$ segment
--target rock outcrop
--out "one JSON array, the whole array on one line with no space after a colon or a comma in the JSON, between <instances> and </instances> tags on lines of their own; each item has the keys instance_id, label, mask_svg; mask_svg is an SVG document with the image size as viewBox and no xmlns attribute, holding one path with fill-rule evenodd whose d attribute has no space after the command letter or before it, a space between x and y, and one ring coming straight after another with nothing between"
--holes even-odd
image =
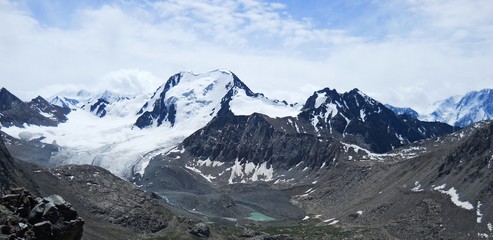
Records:
<instances>
[{"instance_id":1,"label":"rock outcrop","mask_svg":"<svg viewBox=\"0 0 493 240\"><path fill-rule=\"evenodd\" d=\"M208 238L210 235L210 230L208 226L204 223L197 223L197 224L193 226L190 230L190 233L198 237L204 238Z\"/></svg>"},{"instance_id":2,"label":"rock outcrop","mask_svg":"<svg viewBox=\"0 0 493 240\"><path fill-rule=\"evenodd\" d=\"M3 196L0 200L0 239L14 239L67 240L76 240L81 239L83 232L84 219L80 218L74 208L59 195L53 195L43 198L36 198L28 191L22 188L13 188L10 193Z\"/></svg>"}]
</instances>

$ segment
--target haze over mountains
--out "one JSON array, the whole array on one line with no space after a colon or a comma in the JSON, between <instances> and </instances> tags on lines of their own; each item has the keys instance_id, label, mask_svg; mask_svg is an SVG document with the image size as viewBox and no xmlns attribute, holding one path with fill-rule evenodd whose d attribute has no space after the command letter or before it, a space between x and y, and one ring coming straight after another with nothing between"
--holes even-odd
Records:
<instances>
[{"instance_id":1,"label":"haze over mountains","mask_svg":"<svg viewBox=\"0 0 493 240\"><path fill-rule=\"evenodd\" d=\"M484 89L482 90L469 92L463 96L453 96L438 102L432 104L430 112L418 113L414 110L410 108L398 108L388 105L388 107L398 114L406 114L425 121L437 121L446 123L453 126L466 127L471 125L476 122L493 119L493 89Z\"/></svg>"},{"instance_id":2,"label":"haze over mountains","mask_svg":"<svg viewBox=\"0 0 493 240\"><path fill-rule=\"evenodd\" d=\"M327 88L316 91L302 104L273 99L253 91L231 71L217 70L200 74L184 72L173 75L153 93L119 95L109 90L95 94L83 91L52 97L49 102L39 97L25 104L6 89L0 90L0 122L6 147L14 159L54 168L30 177L35 183L54 174L55 178L68 181L79 179L71 186L84 191L92 191L85 186L107 189L107 182L117 181L110 173L133 183L141 189L153 193L175 214L228 226L262 222L255 215L282 225L297 222L313 227L329 240L332 236L326 230L331 226L347 227L348 236L356 238L362 234L357 226L363 226L364 235L383 239L400 238L425 237L460 238L473 235L479 237L492 234L491 189L493 152L491 122L476 122L491 118L491 89L468 94L462 99L454 98L438 105L429 122L420 120L424 117L411 109L399 109L381 103L357 89L343 93ZM79 205L90 219L111 219L102 214L95 218L90 214L103 197L99 196L88 205ZM109 216L130 225L133 230L142 228L141 219L136 226L112 212ZM61 187L56 189L37 183L40 189L65 192L71 197L74 193ZM93 167L57 167L70 164L86 164L106 168L109 172ZM10 172L16 166L12 160L7 160L4 171ZM154 200L146 200L145 210L153 212ZM156 220L153 216L149 221L168 222L170 218ZM156 231L164 231L164 225L157 224ZM131 218L140 219L144 217L137 213ZM446 218L451 214L461 217L457 219ZM214 232L219 240L224 232ZM119 181L118 186L131 187ZM6 177L6 186L13 185ZM155 230L141 229L143 233ZM464 127L460 129L446 123ZM115 191L115 196L125 193ZM301 233L291 233L295 238Z\"/></svg>"}]
</instances>

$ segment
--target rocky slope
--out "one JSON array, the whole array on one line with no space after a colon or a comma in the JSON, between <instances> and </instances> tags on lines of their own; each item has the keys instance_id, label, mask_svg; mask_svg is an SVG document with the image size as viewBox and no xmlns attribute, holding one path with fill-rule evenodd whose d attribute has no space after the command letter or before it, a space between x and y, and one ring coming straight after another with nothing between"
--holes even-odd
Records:
<instances>
[{"instance_id":1,"label":"rocky slope","mask_svg":"<svg viewBox=\"0 0 493 240\"><path fill-rule=\"evenodd\" d=\"M301 201L312 217L318 215L321 223L330 223L354 226L365 226L378 229L382 232L387 232L389 236L405 239L477 239L490 236L493 232L492 226L493 216L491 212L493 203L491 200L492 192L493 173L488 165L492 161L493 149L491 143L493 122L485 123L442 138L420 142L393 153L389 153L382 162L342 162L337 166L327 171L316 184L308 185L300 189L290 189L295 197ZM415 152L402 160L400 154ZM305 189L313 189L309 194L305 194Z\"/></svg>"},{"instance_id":2,"label":"rocky slope","mask_svg":"<svg viewBox=\"0 0 493 240\"><path fill-rule=\"evenodd\" d=\"M6 147L2 138L0 138L0 194L5 194L13 187L20 186L24 186L31 189L34 185L31 179L27 175L24 170L17 166L15 161L8 151Z\"/></svg>"},{"instance_id":3,"label":"rocky slope","mask_svg":"<svg viewBox=\"0 0 493 240\"><path fill-rule=\"evenodd\" d=\"M5 239L36 239L41 240L45 239L62 240L78 240L82 238L84 221L79 217L77 213L71 205L58 195L53 195L43 198L36 198L29 192L22 188L16 188L11 190L10 194L4 195L0 200L0 225L1 227L0 238Z\"/></svg>"},{"instance_id":4,"label":"rocky slope","mask_svg":"<svg viewBox=\"0 0 493 240\"><path fill-rule=\"evenodd\" d=\"M0 91L0 122L1 126L6 127L14 126L21 127L25 124L44 126L57 126L58 124L67 120L66 115L71 111L57 106L53 106L40 96L27 103L19 99L3 87Z\"/></svg>"},{"instance_id":5,"label":"rocky slope","mask_svg":"<svg viewBox=\"0 0 493 240\"><path fill-rule=\"evenodd\" d=\"M145 235L152 235L166 230L174 215L162 205L159 200L139 190L132 184L113 175L106 170L98 167L83 165L79 166L73 165L50 169L43 169L27 165L23 168L30 168L33 181L37 183L37 190L43 195L58 194L71 203L74 208L78 210L79 214L86 222L83 239L93 239L138 238Z\"/></svg>"}]
</instances>

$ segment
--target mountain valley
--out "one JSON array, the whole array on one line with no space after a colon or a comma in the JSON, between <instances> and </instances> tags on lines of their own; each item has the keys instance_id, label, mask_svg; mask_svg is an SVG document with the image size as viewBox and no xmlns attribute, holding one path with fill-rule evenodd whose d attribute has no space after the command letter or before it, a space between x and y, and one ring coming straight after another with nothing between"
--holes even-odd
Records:
<instances>
[{"instance_id":1,"label":"mountain valley","mask_svg":"<svg viewBox=\"0 0 493 240\"><path fill-rule=\"evenodd\" d=\"M422 121L409 109L391 109L357 89L343 93L327 88L316 91L302 104L272 99L251 90L232 71L216 70L200 74L182 72L172 76L152 94L128 95L111 92L91 93L84 91L52 97L47 101L39 97L26 104L5 89L0 90L1 150L2 154L0 184L3 194L13 187L24 187L39 196L58 194L71 203L85 221L83 239L195 239L201 237L215 239L487 239L493 236L493 121L455 122ZM474 112L489 111L488 105L482 110L480 103Z\"/></svg>"}]
</instances>

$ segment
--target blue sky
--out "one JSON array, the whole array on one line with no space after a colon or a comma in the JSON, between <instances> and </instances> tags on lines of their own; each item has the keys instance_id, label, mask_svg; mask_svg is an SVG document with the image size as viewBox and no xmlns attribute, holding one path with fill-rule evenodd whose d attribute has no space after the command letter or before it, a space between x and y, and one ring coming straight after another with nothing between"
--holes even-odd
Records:
<instances>
[{"instance_id":1,"label":"blue sky","mask_svg":"<svg viewBox=\"0 0 493 240\"><path fill-rule=\"evenodd\" d=\"M48 96L64 89L100 89L107 88L123 91L152 91L172 74L182 70L203 72L219 68L230 69L255 91L264 92L267 96L295 101L303 101L314 91L325 87L336 88L340 93L356 87L380 101L400 106L410 106L423 111L431 103L449 96L493 86L493 13L493 2L489 0L338 0L331 1L313 0L161 0L157 1L117 0L108 1L92 0L82 1L44 0L0 0L0 73L1 85L26 98L38 93Z\"/></svg>"}]
</instances>

